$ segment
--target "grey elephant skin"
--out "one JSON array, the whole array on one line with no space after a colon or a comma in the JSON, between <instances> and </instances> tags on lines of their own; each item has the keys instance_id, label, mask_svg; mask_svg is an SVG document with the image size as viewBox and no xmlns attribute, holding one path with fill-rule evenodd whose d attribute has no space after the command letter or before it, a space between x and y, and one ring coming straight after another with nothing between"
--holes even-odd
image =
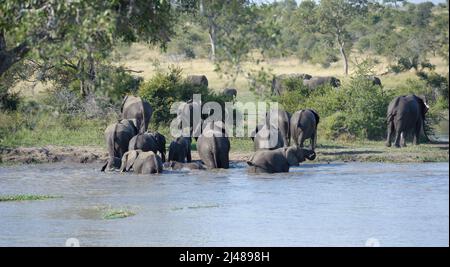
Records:
<instances>
[{"instance_id":1,"label":"grey elephant skin","mask_svg":"<svg viewBox=\"0 0 450 267\"><path fill-rule=\"evenodd\" d=\"M132 150L127 152L123 155L120 170L122 172L127 172L131 171L137 174L149 174L162 173L163 169L163 163L160 157L152 151L145 152L141 150Z\"/></svg>"},{"instance_id":2,"label":"grey elephant skin","mask_svg":"<svg viewBox=\"0 0 450 267\"><path fill-rule=\"evenodd\" d=\"M128 151L129 145L130 140L139 132L134 123L133 120L122 119L119 122L109 125L106 129L104 133L105 138L108 152L108 160L104 166L102 167L102 171L108 170L112 170L120 167L120 164L117 164L119 159Z\"/></svg>"},{"instance_id":3,"label":"grey elephant skin","mask_svg":"<svg viewBox=\"0 0 450 267\"><path fill-rule=\"evenodd\" d=\"M201 86L208 87L208 80L206 76L204 75L190 75L186 77L185 81L190 84L196 86Z\"/></svg>"},{"instance_id":4,"label":"grey elephant skin","mask_svg":"<svg viewBox=\"0 0 450 267\"><path fill-rule=\"evenodd\" d=\"M269 150L277 149L285 146L285 142L284 142L282 134L279 129L265 125L264 124L261 128L257 127L257 131L253 138L252 136L252 138L254 143L254 150L256 151L264 149Z\"/></svg>"},{"instance_id":5,"label":"grey elephant skin","mask_svg":"<svg viewBox=\"0 0 450 267\"><path fill-rule=\"evenodd\" d=\"M317 89L318 87L325 86L329 85L333 87L339 87L341 84L340 80L335 77L329 76L314 76L316 77L311 77L313 78L303 80L303 83L307 88L312 89Z\"/></svg>"},{"instance_id":6,"label":"grey elephant skin","mask_svg":"<svg viewBox=\"0 0 450 267\"><path fill-rule=\"evenodd\" d=\"M274 150L264 150L256 151L252 156L247 163L249 166L248 171L251 173L278 173L289 172L289 168L292 166L298 166L299 164L307 159L310 160L314 160L316 156L315 152L311 150L300 148L296 146L287 147L281 148Z\"/></svg>"},{"instance_id":7,"label":"grey elephant skin","mask_svg":"<svg viewBox=\"0 0 450 267\"><path fill-rule=\"evenodd\" d=\"M206 170L206 168L204 164L203 164L199 161L191 162L187 163L183 163L174 161L170 161L163 164L164 169L167 170L171 170L175 171L180 170Z\"/></svg>"},{"instance_id":8,"label":"grey elephant skin","mask_svg":"<svg viewBox=\"0 0 450 267\"><path fill-rule=\"evenodd\" d=\"M387 114L387 135L386 146L390 147L392 135L394 135L394 145L397 147L406 146L406 134L413 133L414 138L413 143L418 145L421 132L423 131L425 116L429 108L424 99L415 95L408 95L406 96L399 96L392 100L388 107Z\"/></svg>"},{"instance_id":9,"label":"grey elephant skin","mask_svg":"<svg viewBox=\"0 0 450 267\"><path fill-rule=\"evenodd\" d=\"M286 89L284 84L283 84L286 80L291 79L299 81L307 80L311 78L312 78L312 76L308 74L304 73L292 73L290 74L283 74L276 76L272 79L272 83L271 90L272 88L272 93L276 95L281 95L288 89Z\"/></svg>"},{"instance_id":10,"label":"grey elephant skin","mask_svg":"<svg viewBox=\"0 0 450 267\"><path fill-rule=\"evenodd\" d=\"M221 122L208 122L204 128L202 133L197 141L197 150L200 157L207 167L211 169L219 168L228 169L229 167L229 160L230 142L225 130L225 125Z\"/></svg>"},{"instance_id":11,"label":"grey elephant skin","mask_svg":"<svg viewBox=\"0 0 450 267\"><path fill-rule=\"evenodd\" d=\"M372 82L373 85L376 86L382 86L381 79L375 76L368 76L367 79Z\"/></svg>"},{"instance_id":12,"label":"grey elephant skin","mask_svg":"<svg viewBox=\"0 0 450 267\"><path fill-rule=\"evenodd\" d=\"M273 128L278 129L284 142L282 146L289 146L290 144L290 119L291 115L287 112L281 109L274 109L272 110L266 114L266 125L268 125Z\"/></svg>"},{"instance_id":13,"label":"grey elephant skin","mask_svg":"<svg viewBox=\"0 0 450 267\"><path fill-rule=\"evenodd\" d=\"M191 150L191 138L189 137L178 137L176 140L172 141L169 147L169 156L168 161L171 161L183 163L189 162L188 163L192 161Z\"/></svg>"},{"instance_id":14,"label":"grey elephant skin","mask_svg":"<svg viewBox=\"0 0 450 267\"><path fill-rule=\"evenodd\" d=\"M294 142L294 144L300 147L304 147L304 142L306 139L310 139L311 148L314 152L317 142L317 128L320 118L316 111L309 109L301 110L294 113L291 118L290 125L290 130L291 136Z\"/></svg>"},{"instance_id":15,"label":"grey elephant skin","mask_svg":"<svg viewBox=\"0 0 450 267\"><path fill-rule=\"evenodd\" d=\"M233 88L225 88L222 93L223 95L232 97L236 97L237 95L237 89Z\"/></svg>"},{"instance_id":16,"label":"grey elephant skin","mask_svg":"<svg viewBox=\"0 0 450 267\"><path fill-rule=\"evenodd\" d=\"M192 137L198 137L201 133L201 128L202 122L201 117L198 121L194 121L194 111L197 110L201 113L202 107L200 102L190 100L187 102L183 103L178 107L177 112L177 117L178 123L177 127L181 130L188 129L189 135Z\"/></svg>"},{"instance_id":17,"label":"grey elephant skin","mask_svg":"<svg viewBox=\"0 0 450 267\"><path fill-rule=\"evenodd\" d=\"M153 110L149 102L146 101L139 97L131 96L126 96L122 102L121 109L122 119L136 119L136 126L141 134L142 133L146 132L153 112Z\"/></svg>"},{"instance_id":18,"label":"grey elephant skin","mask_svg":"<svg viewBox=\"0 0 450 267\"><path fill-rule=\"evenodd\" d=\"M152 133L147 132L143 133L139 133L130 140L128 150L141 150L145 152L149 151L153 151L155 153L160 153L163 162L167 161L166 160L166 141L165 137L161 134L157 132Z\"/></svg>"}]
</instances>

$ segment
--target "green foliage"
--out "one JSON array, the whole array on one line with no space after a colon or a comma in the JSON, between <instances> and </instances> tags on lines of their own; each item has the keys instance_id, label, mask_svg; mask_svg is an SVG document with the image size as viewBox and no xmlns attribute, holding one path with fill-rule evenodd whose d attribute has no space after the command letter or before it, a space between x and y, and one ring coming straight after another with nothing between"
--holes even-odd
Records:
<instances>
[{"instance_id":1,"label":"green foliage","mask_svg":"<svg viewBox=\"0 0 450 267\"><path fill-rule=\"evenodd\" d=\"M170 107L177 102L185 102L191 100L194 94L200 94L202 98L202 102L215 101L223 105L225 102L233 100L228 96L224 96L215 94L206 87L193 85L185 81L182 77L182 69L174 67L171 67L167 73L161 72L156 73L150 80L142 84L139 89L138 94L149 102L153 108L152 120L155 125L164 124L168 124L175 116L175 114L170 114Z\"/></svg>"},{"instance_id":2,"label":"green foliage","mask_svg":"<svg viewBox=\"0 0 450 267\"><path fill-rule=\"evenodd\" d=\"M22 201L28 201L45 200L58 198L62 198L61 196L41 195L28 195L22 194L24 195L4 195L0 196L0 202Z\"/></svg>"}]
</instances>

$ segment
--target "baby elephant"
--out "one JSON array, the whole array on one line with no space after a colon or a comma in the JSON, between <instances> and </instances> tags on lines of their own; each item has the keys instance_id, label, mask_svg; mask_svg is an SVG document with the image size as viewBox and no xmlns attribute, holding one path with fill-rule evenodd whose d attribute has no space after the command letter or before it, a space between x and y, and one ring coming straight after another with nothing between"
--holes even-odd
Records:
<instances>
[{"instance_id":1,"label":"baby elephant","mask_svg":"<svg viewBox=\"0 0 450 267\"><path fill-rule=\"evenodd\" d=\"M138 174L148 174L161 173L163 170L163 164L161 158L156 154L152 151L145 152L141 150L133 150L126 152L122 158L122 161L120 169L121 172L125 172L132 171Z\"/></svg>"},{"instance_id":2,"label":"baby elephant","mask_svg":"<svg viewBox=\"0 0 450 267\"><path fill-rule=\"evenodd\" d=\"M299 163L305 161L305 159L311 160L315 159L316 155L314 151L301 148L294 146L289 147L285 147L273 150L261 150L254 153L254 154L247 163L250 167L248 171L255 173L274 173L289 172L289 168L292 166L298 166Z\"/></svg>"},{"instance_id":3,"label":"baby elephant","mask_svg":"<svg viewBox=\"0 0 450 267\"><path fill-rule=\"evenodd\" d=\"M173 170L180 170L184 169L193 170L205 170L206 168L200 161L196 161L187 163L183 163L174 161L170 161L163 164L164 169Z\"/></svg>"},{"instance_id":4,"label":"baby elephant","mask_svg":"<svg viewBox=\"0 0 450 267\"><path fill-rule=\"evenodd\" d=\"M171 142L169 149L169 161L174 161L182 163L188 162L188 163L192 161L191 152L191 138L187 137L178 137L177 139Z\"/></svg>"}]
</instances>

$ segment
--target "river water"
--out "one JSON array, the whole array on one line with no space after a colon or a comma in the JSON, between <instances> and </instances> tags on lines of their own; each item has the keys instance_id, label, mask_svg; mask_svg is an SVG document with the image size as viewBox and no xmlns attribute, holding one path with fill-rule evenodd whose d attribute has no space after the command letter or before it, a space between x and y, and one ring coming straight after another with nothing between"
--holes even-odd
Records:
<instances>
[{"instance_id":1,"label":"river water","mask_svg":"<svg viewBox=\"0 0 450 267\"><path fill-rule=\"evenodd\" d=\"M239 164L228 170L212 171L173 172L152 176L112 173L100 173L98 165L85 165L49 164L0 167L0 195L13 194L41 194L62 196L62 198L40 201L0 202L0 246L64 246L68 238L75 238L81 246L362 246L369 245L392 246L449 246L449 163L394 164L378 163L344 163L340 164L306 164L292 170L287 174L265 175L247 174L244 164ZM123 219L105 220L102 214L109 208L121 208L133 211L137 215Z\"/></svg>"}]
</instances>

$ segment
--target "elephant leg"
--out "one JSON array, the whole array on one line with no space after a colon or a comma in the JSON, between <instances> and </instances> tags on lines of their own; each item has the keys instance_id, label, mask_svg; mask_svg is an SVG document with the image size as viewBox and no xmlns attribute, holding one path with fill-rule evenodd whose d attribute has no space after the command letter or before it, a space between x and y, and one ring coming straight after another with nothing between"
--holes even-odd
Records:
<instances>
[{"instance_id":1,"label":"elephant leg","mask_svg":"<svg viewBox=\"0 0 450 267\"><path fill-rule=\"evenodd\" d=\"M396 132L395 139L395 147L399 148L400 147L400 143L401 133L398 129Z\"/></svg>"},{"instance_id":2,"label":"elephant leg","mask_svg":"<svg viewBox=\"0 0 450 267\"><path fill-rule=\"evenodd\" d=\"M421 130L422 127L421 122L418 122L416 125L414 133L413 144L414 145L419 145L419 142Z\"/></svg>"},{"instance_id":3,"label":"elephant leg","mask_svg":"<svg viewBox=\"0 0 450 267\"><path fill-rule=\"evenodd\" d=\"M311 140L311 150L314 151L315 151L316 144L317 140L317 133L313 133L313 134L310 140Z\"/></svg>"},{"instance_id":4,"label":"elephant leg","mask_svg":"<svg viewBox=\"0 0 450 267\"><path fill-rule=\"evenodd\" d=\"M304 147L304 136L303 132L301 132L298 137L297 146L302 147Z\"/></svg>"},{"instance_id":5,"label":"elephant leg","mask_svg":"<svg viewBox=\"0 0 450 267\"><path fill-rule=\"evenodd\" d=\"M395 130L394 128L394 124L391 120L391 122L389 122L387 132L387 137L386 144L384 144L388 147L391 147L391 140L392 134L393 134Z\"/></svg>"},{"instance_id":6,"label":"elephant leg","mask_svg":"<svg viewBox=\"0 0 450 267\"><path fill-rule=\"evenodd\" d=\"M400 138L400 144L402 147L406 147L406 136L407 134L404 130L402 133L401 131Z\"/></svg>"},{"instance_id":7,"label":"elephant leg","mask_svg":"<svg viewBox=\"0 0 450 267\"><path fill-rule=\"evenodd\" d=\"M188 163L192 162L191 148L189 144L187 151L187 161Z\"/></svg>"}]
</instances>

